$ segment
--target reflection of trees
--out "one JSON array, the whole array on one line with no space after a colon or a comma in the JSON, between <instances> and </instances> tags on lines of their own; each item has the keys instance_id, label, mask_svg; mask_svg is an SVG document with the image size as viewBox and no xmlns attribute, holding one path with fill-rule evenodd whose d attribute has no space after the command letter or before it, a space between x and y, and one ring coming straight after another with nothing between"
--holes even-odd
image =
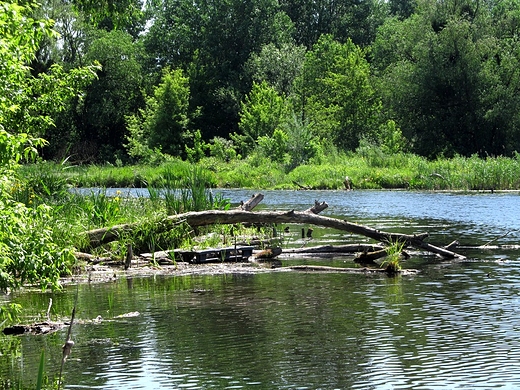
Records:
<instances>
[{"instance_id":1,"label":"reflection of trees","mask_svg":"<svg viewBox=\"0 0 520 390\"><path fill-rule=\"evenodd\" d=\"M170 307L154 311L151 315L157 336L156 347L160 356L167 356L171 366L171 372L176 375L188 372L212 380L210 373L220 372L220 376L240 380L244 378L263 383L278 378L287 385L307 385L313 381L322 385L326 383L347 389L352 378L350 374L365 358L360 354L346 356L346 350L357 351L363 343L363 321L354 315L365 310L366 302L351 300L351 291L336 279L345 275L301 275L271 274L250 276L236 284L232 278L213 277L213 289L205 293L181 292L172 297Z\"/></svg>"},{"instance_id":2,"label":"reflection of trees","mask_svg":"<svg viewBox=\"0 0 520 390\"><path fill-rule=\"evenodd\" d=\"M114 315L136 310L142 314L139 318L121 322L83 325L76 338L80 345L76 352L82 361L69 366L70 372L97 372L96 379L80 376L73 383L99 385L112 360L119 367L128 365L133 374L139 374L139 366L151 361L157 362L156 370L164 371L165 364L171 366L168 371L172 378L186 374L209 383L226 384L233 380L262 382L278 380L280 385L306 385L313 383L349 388L352 382L352 373L365 364L366 321L370 319L370 309L368 300L355 298L355 284L348 284L355 276L315 274L270 274L249 276L197 276L134 280L132 290L116 287L110 289L113 295L112 310ZM98 313L108 309L108 292L101 294L93 287ZM90 317L99 315L90 308ZM90 367L85 367L85 363L90 361Z\"/></svg>"},{"instance_id":3,"label":"reflection of trees","mask_svg":"<svg viewBox=\"0 0 520 390\"><path fill-rule=\"evenodd\" d=\"M72 385L111 387L111 376L119 375L118 380L146 376L146 369L174 378L178 376L195 377L204 382L226 385L232 381L269 383L292 386L313 384L350 388L355 377L352 373L362 374L369 357L369 329L378 315L379 307L373 303L381 300L379 295L370 296L378 282L359 283L359 276L355 275L278 273L274 274L137 278L131 282L80 286L78 301L78 320L94 319L100 314L105 320L100 323L78 323L73 330L74 349L65 367L65 384ZM55 305L66 315L71 311L76 287L54 299ZM57 334L52 346L44 347L59 358L64 335ZM110 321L112 317L132 311L140 311L140 317ZM37 367L40 348L34 348L35 352L30 367ZM48 296L39 303L45 309Z\"/></svg>"},{"instance_id":4,"label":"reflection of trees","mask_svg":"<svg viewBox=\"0 0 520 390\"><path fill-rule=\"evenodd\" d=\"M112 366L119 378L125 375L135 375L139 373L140 367L139 362L143 361L144 351L149 343L142 340L153 340L155 336L150 331L145 314L151 304L146 290L152 286L146 279L142 279L142 283L130 282L81 286L78 301L78 311L82 319L90 320L100 316L104 319L100 322L90 322L80 325L76 325L73 331L73 339L75 343L72 356L80 357L80 361L72 359L67 362L66 366L71 378L65 382L69 385L76 384L92 386L107 386L113 373ZM138 317L124 318L116 317L133 311L138 311L142 314Z\"/></svg>"},{"instance_id":5,"label":"reflection of trees","mask_svg":"<svg viewBox=\"0 0 520 390\"><path fill-rule=\"evenodd\" d=\"M342 275L301 275L303 280L293 288L283 288L288 282L281 280L277 289L285 291L284 302L288 302L289 313L283 315L292 320L281 323L279 330L278 354L284 357L278 361L285 362L280 369L279 377L290 377L292 371L293 381L316 380L316 384L334 387L350 388L352 383L351 373L364 361L364 357L357 353L364 343L363 325L363 317L356 314L365 312L366 302L354 299L354 286L348 283L349 278ZM295 366L301 373L301 378L294 377ZM277 313L273 313L272 321L276 322ZM347 357L347 351L353 351Z\"/></svg>"},{"instance_id":6,"label":"reflection of trees","mask_svg":"<svg viewBox=\"0 0 520 390\"><path fill-rule=\"evenodd\" d=\"M45 350L45 361L46 374L51 380L58 375L62 353L61 348L65 339L64 332L59 332L46 336L5 336L0 332L0 389L27 388L34 388L37 379L38 367L42 350ZM22 305L24 309L20 321L26 323L32 323L46 320L46 313L51 297L53 302L50 314L52 320L61 319L72 311L73 299L69 300L66 294L25 290L13 292L10 297L11 301Z\"/></svg>"},{"instance_id":7,"label":"reflection of trees","mask_svg":"<svg viewBox=\"0 0 520 390\"><path fill-rule=\"evenodd\" d=\"M106 319L100 323L78 323L73 330L74 349L65 367L65 385L109 387L120 381L144 380L159 381L163 385L174 387L183 381L197 380L200 385L223 387L234 383L244 386L251 382L273 387L320 386L324 388L351 388L383 377L391 382L429 363L424 357L449 346L447 342L437 346L436 341L449 336L453 313L460 313L472 282L467 280L449 280L450 293L435 291L427 282L433 279L430 271L429 277L417 276L412 280L405 278L370 277L361 279L359 275L329 274L276 273L241 276L230 275L140 278L111 284L80 286L78 302L78 320L92 319L99 315ZM17 378L15 371L9 369L10 360L5 357L12 353L18 363L22 361L26 372L37 372L39 354L44 347L49 357L48 369L50 376L58 365L65 333L61 332L50 336L16 338L11 347L4 343L0 346L2 354L0 359L1 373ZM75 287L62 294L54 296L55 307L67 314L74 301ZM112 317L132 311L140 311L140 317L116 319ZM49 297L39 293L41 300L38 310L45 312ZM444 313L437 305L450 309Z\"/></svg>"},{"instance_id":8,"label":"reflection of trees","mask_svg":"<svg viewBox=\"0 0 520 390\"><path fill-rule=\"evenodd\" d=\"M40 362L41 351L44 350L46 359L45 366L46 370L45 372L51 382L55 378L57 378L61 356L61 347L65 338L62 332L58 332L53 334L45 336L5 336L0 333L0 389L17 389L34 388L37 380L39 362ZM58 366L58 370L54 369Z\"/></svg>"},{"instance_id":9,"label":"reflection of trees","mask_svg":"<svg viewBox=\"0 0 520 390\"><path fill-rule=\"evenodd\" d=\"M474 310L479 304L472 295L471 289L475 282L469 278L455 278L451 280L443 273L442 278L433 271L428 271L428 275L423 277L378 279L358 295L358 299L366 300L368 306L363 314L369 317L365 344L361 352L370 365L369 375L359 379L361 384L380 382L391 386L398 383L413 387L421 385L427 387L440 382L445 378L457 380L443 365L458 360L459 369L465 364L463 356L474 365L483 348L482 341L495 345L497 335L491 332L486 336L476 335L473 320L490 310L485 308ZM492 325L494 313L490 313L488 323ZM432 370L436 371L435 377L431 374ZM484 286L478 286L479 292ZM471 348L479 352L470 352ZM470 370L470 375L476 374Z\"/></svg>"},{"instance_id":10,"label":"reflection of trees","mask_svg":"<svg viewBox=\"0 0 520 390\"><path fill-rule=\"evenodd\" d=\"M17 363L21 358L21 339L13 337L6 337L2 335L0 338L0 389L8 389L15 388L16 380L21 377L21 372Z\"/></svg>"}]
</instances>

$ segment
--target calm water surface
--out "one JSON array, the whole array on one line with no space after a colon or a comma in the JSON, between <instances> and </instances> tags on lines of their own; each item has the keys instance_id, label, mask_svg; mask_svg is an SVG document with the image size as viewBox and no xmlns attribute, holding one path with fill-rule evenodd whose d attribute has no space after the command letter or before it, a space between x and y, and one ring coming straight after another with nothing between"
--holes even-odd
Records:
<instances>
[{"instance_id":1,"label":"calm water surface","mask_svg":"<svg viewBox=\"0 0 520 390\"><path fill-rule=\"evenodd\" d=\"M68 389L456 389L520 389L520 196L516 194L463 194L368 191L341 192L327 191L264 192L263 208L284 210L308 208L315 200L327 201L330 206L322 215L336 216L387 230L403 232L430 232L430 242L443 245L456 239L467 248L460 249L470 260L462 262L442 261L431 255L416 252L404 267L421 269L421 273L412 277L396 277L281 272L247 275L129 278L105 284L70 286L61 294L17 293L8 298L34 308L39 316L45 314L49 298L53 297L53 315L67 316L71 309L78 288L78 319L104 318L103 322L77 324L72 332L75 345L65 368L65 384ZM47 336L1 337L0 373L4 389L21 382L28 388L34 383L41 349L46 349L48 375L58 373L61 351L66 330ZM365 242L363 237L317 228L314 243ZM340 266L353 266L352 257L314 259L288 258L283 263L303 262ZM222 191L235 203L249 197L254 191ZM288 242L298 245L300 227L294 226L287 238ZM493 250L476 250L468 247L492 242ZM119 315L136 311L141 314L137 317L115 318Z\"/></svg>"}]
</instances>

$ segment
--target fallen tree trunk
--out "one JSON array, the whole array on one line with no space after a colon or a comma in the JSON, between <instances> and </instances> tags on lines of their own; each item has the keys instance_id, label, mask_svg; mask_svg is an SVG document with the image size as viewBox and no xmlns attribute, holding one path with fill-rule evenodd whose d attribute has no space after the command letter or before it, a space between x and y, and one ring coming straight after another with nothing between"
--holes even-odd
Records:
<instances>
[{"instance_id":1,"label":"fallen tree trunk","mask_svg":"<svg viewBox=\"0 0 520 390\"><path fill-rule=\"evenodd\" d=\"M335 246L329 245L313 247L291 248L284 249L283 252L285 254L325 254L332 253L337 254L346 253L350 254L360 252L371 252L384 249L384 246L379 245L363 244L349 244L345 245L341 245Z\"/></svg>"},{"instance_id":2,"label":"fallen tree trunk","mask_svg":"<svg viewBox=\"0 0 520 390\"><path fill-rule=\"evenodd\" d=\"M385 257L389 254L388 253L386 248L385 248L375 251L368 252L368 251L361 252L354 260L355 263L366 265L376 265L378 264L374 261Z\"/></svg>"},{"instance_id":3,"label":"fallen tree trunk","mask_svg":"<svg viewBox=\"0 0 520 390\"><path fill-rule=\"evenodd\" d=\"M445 248L435 246L422 241L429 235L425 233L412 235L385 232L365 226L343 220L322 216L307 212L289 211L271 211L249 212L241 210L208 210L197 212L190 212L167 217L158 223L158 230L165 231L171 229L181 223L186 223L192 227L216 224L255 223L284 223L311 224L331 228L365 236L380 241L388 243L399 242L435 253L448 258L456 258L463 259L464 257ZM136 224L127 224L92 230L85 233L91 246L95 247L118 239L121 233L128 232L137 226Z\"/></svg>"},{"instance_id":4,"label":"fallen tree trunk","mask_svg":"<svg viewBox=\"0 0 520 390\"><path fill-rule=\"evenodd\" d=\"M256 259L273 259L280 255L282 253L282 249L278 247L274 247L276 248L271 248L263 250L260 251L253 254L253 258Z\"/></svg>"},{"instance_id":5,"label":"fallen tree trunk","mask_svg":"<svg viewBox=\"0 0 520 390\"><path fill-rule=\"evenodd\" d=\"M53 333L62 329L66 325L61 322L52 322L48 321L44 322L26 325L16 325L4 328L2 332L6 335L13 335L30 334L41 335Z\"/></svg>"},{"instance_id":6,"label":"fallen tree trunk","mask_svg":"<svg viewBox=\"0 0 520 390\"><path fill-rule=\"evenodd\" d=\"M91 323L96 324L109 321L111 322L120 319L135 317L141 316L139 312L129 312L113 317L113 319L104 319L100 316L97 317L91 320L78 320L74 321L74 313L70 321L62 322L56 322L48 321L39 323L8 326L2 330L2 333L6 335L20 335L24 334L43 335L50 334L60 330L67 326L70 328L71 325L76 323L85 324ZM70 340L70 330L67 339Z\"/></svg>"},{"instance_id":7,"label":"fallen tree trunk","mask_svg":"<svg viewBox=\"0 0 520 390\"><path fill-rule=\"evenodd\" d=\"M325 202L320 202L316 200L314 206L304 211L308 213L318 214L322 211L326 209L328 206L329 205Z\"/></svg>"}]
</instances>

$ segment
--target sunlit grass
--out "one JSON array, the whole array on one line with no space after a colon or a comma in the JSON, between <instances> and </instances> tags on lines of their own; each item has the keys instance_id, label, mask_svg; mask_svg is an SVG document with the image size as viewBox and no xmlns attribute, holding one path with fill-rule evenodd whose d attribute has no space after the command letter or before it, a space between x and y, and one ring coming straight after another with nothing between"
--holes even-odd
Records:
<instances>
[{"instance_id":1,"label":"sunlit grass","mask_svg":"<svg viewBox=\"0 0 520 390\"><path fill-rule=\"evenodd\" d=\"M283 164L274 162L266 158L252 158L241 160L222 161L213 157L204 158L196 165L208 188L293 189L302 187L314 189L344 189L344 177L348 176L354 189L402 189L425 190L520 190L520 154L511 158L501 157L490 157L483 159L476 156L441 159L431 161L417 155L401 153L386 155L376 148L366 148L355 153L335 153L324 157L319 165L301 165L289 171ZM32 178L35 186L41 193L58 194L64 183L76 187L104 187L121 188L160 187L167 180L183 180L186 172L193 168L193 164L179 160L174 160L158 166L92 166L70 167L49 163L32 165L23 167L23 176ZM27 192L19 195L28 199L31 194ZM46 183L45 187L38 182L41 178Z\"/></svg>"},{"instance_id":2,"label":"sunlit grass","mask_svg":"<svg viewBox=\"0 0 520 390\"><path fill-rule=\"evenodd\" d=\"M404 246L404 243L397 241L391 243L386 249L386 256L381 264L381 267L386 269L384 270L390 275L394 275L398 273L402 269L401 264L401 257Z\"/></svg>"},{"instance_id":3,"label":"sunlit grass","mask_svg":"<svg viewBox=\"0 0 520 390\"><path fill-rule=\"evenodd\" d=\"M80 192L71 188L77 184L76 177L68 175L70 170L58 164L43 164L24 167L25 178L13 189L15 197L32 207L42 204L51 205L52 215L52 233L54 242L61 247L73 247L79 250L89 248L84 232L93 229L121 224L137 224L138 228L120 237L119 242L105 250L115 253L124 253L129 242L138 250L163 250L178 247L189 236L188 231L189 227L180 225L171 231L161 233L157 229L157 223L166 216L189 211L198 211L208 209L224 209L229 207L229 201L213 195L210 188L215 186L214 173L199 166L191 166L182 162L178 164L170 163L154 169L152 179L146 179L142 184L154 183L148 186L150 196L134 197L126 190L108 191L104 186ZM90 183L103 184L103 177L123 177L113 172L127 174L132 167L122 168L110 167L105 170L99 167L89 167L91 173L104 173ZM146 172L151 167L133 167L134 171ZM122 181L117 181L118 188L126 184ZM84 177L85 173L73 167ZM46 191L51 185L54 190Z\"/></svg>"}]
</instances>

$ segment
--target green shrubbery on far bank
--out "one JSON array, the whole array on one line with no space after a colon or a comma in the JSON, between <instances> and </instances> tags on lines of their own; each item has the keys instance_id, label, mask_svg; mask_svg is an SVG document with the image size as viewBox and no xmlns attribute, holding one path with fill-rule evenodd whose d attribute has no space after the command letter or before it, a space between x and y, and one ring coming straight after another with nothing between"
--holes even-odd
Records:
<instances>
[{"instance_id":1,"label":"green shrubbery on far bank","mask_svg":"<svg viewBox=\"0 0 520 390\"><path fill-rule=\"evenodd\" d=\"M422 190L460 190L464 191L481 190L520 190L520 154L516 154L513 158L499 157L490 157L483 159L476 156L431 160L415 155L402 153L386 154L377 147L360 148L354 153L345 154L333 153L318 163L300 165L290 170L284 163L274 162L270 158L254 155L244 159L231 159L227 161L213 157L204 157L196 165L204 174L206 187L217 188L286 189L308 188L313 189L344 189L345 176L349 178L352 189L399 189ZM24 166L23 176L29 178L34 177L48 184L48 191L52 191L52 183L63 181L74 187L87 187L138 188L159 185L165 176L175 179L181 179L187 170L195 164L175 159L171 159L156 166L147 165L117 166L110 165L68 166L49 162Z\"/></svg>"}]
</instances>

